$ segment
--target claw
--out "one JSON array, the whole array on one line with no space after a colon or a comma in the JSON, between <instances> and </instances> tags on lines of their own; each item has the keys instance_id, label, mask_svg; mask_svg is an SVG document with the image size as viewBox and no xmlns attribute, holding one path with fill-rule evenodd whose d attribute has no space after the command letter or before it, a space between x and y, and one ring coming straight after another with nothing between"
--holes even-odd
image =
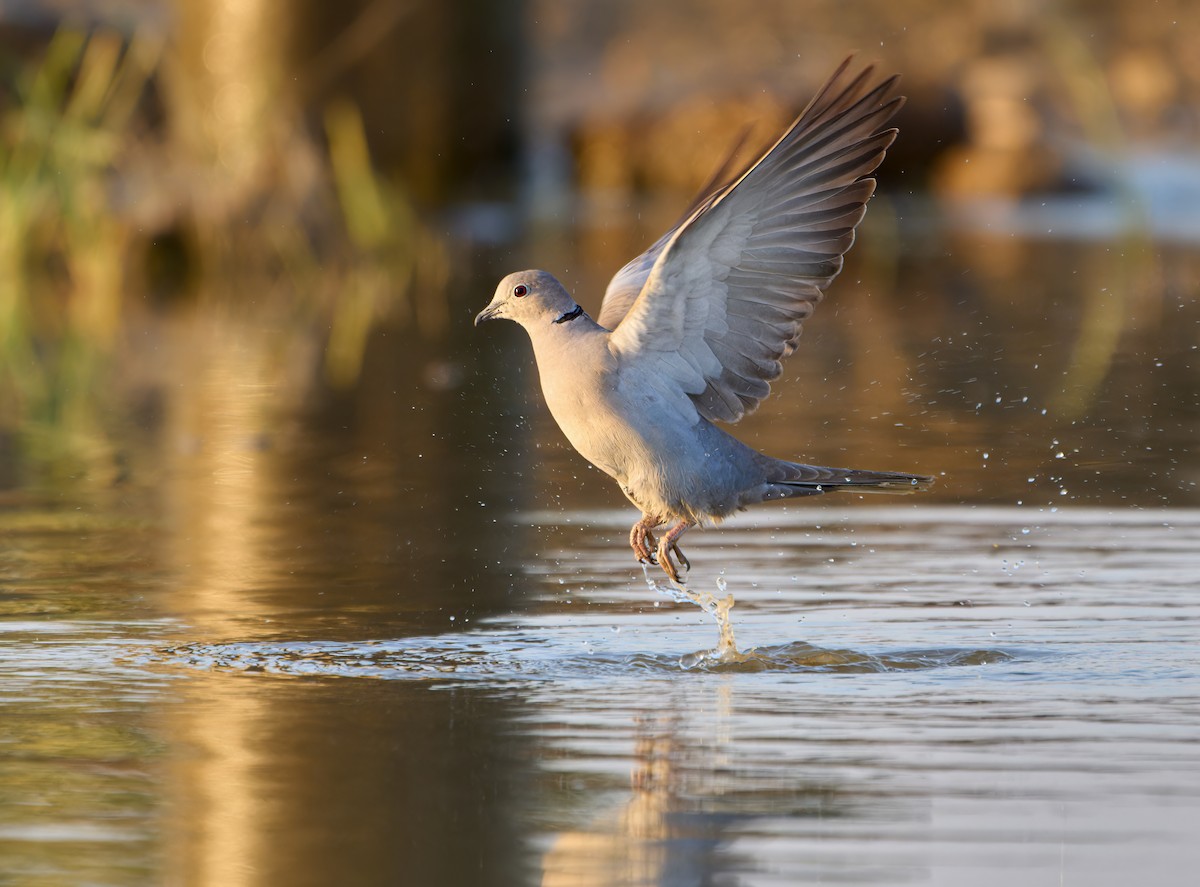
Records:
<instances>
[{"instance_id":1,"label":"claw","mask_svg":"<svg viewBox=\"0 0 1200 887\"><path fill-rule=\"evenodd\" d=\"M671 581L676 584L682 584L680 578L678 571L671 557L671 547L664 539L660 544L658 548L658 562Z\"/></svg>"},{"instance_id":2,"label":"claw","mask_svg":"<svg viewBox=\"0 0 1200 887\"><path fill-rule=\"evenodd\" d=\"M671 580L678 585L683 584L675 564L672 560L671 556L672 552L683 567L690 572L690 563L677 544L679 538L692 525L685 521L681 521L662 537L657 547L658 562Z\"/></svg>"},{"instance_id":3,"label":"claw","mask_svg":"<svg viewBox=\"0 0 1200 887\"><path fill-rule=\"evenodd\" d=\"M658 565L658 561L655 554L657 544L651 530L661 522L650 516L643 516L643 519L633 526L630 535L630 545L639 563Z\"/></svg>"},{"instance_id":4,"label":"claw","mask_svg":"<svg viewBox=\"0 0 1200 887\"><path fill-rule=\"evenodd\" d=\"M630 545L639 563L661 566L671 580L678 585L683 585L678 569L672 555L685 570L690 571L690 562L677 544L679 537L693 525L686 521L681 521L674 526L657 542L651 530L663 523L663 519L644 513L642 519L633 526L630 533Z\"/></svg>"}]
</instances>

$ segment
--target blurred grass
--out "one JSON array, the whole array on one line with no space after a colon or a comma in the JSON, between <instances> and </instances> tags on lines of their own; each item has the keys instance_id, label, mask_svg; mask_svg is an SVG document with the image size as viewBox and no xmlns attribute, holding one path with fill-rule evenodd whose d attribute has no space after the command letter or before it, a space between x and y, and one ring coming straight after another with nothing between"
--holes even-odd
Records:
<instances>
[{"instance_id":1,"label":"blurred grass","mask_svg":"<svg viewBox=\"0 0 1200 887\"><path fill-rule=\"evenodd\" d=\"M408 199L398 186L383 181L373 169L360 112L350 101L334 101L325 111L325 127L333 178L356 270L345 281L337 309L333 313L325 364L329 380L338 386L352 383L359 374L368 334L375 322L392 313L408 314L425 335L436 336L444 332L449 322L445 300L416 300L409 298L418 285L440 292L444 289L448 271L446 251L440 241L422 228Z\"/></svg>"},{"instance_id":2,"label":"blurred grass","mask_svg":"<svg viewBox=\"0 0 1200 887\"><path fill-rule=\"evenodd\" d=\"M25 451L35 453L43 466L71 466L80 462L115 464L92 408L92 393L105 382L104 364L116 343L124 291L124 263L129 251L131 229L110 211L107 184L126 131L162 52L160 42L140 38L126 46L120 35L61 30L52 38L40 60L23 68L13 85L14 101L0 120L0 432L22 439Z\"/></svg>"},{"instance_id":3,"label":"blurred grass","mask_svg":"<svg viewBox=\"0 0 1200 887\"><path fill-rule=\"evenodd\" d=\"M11 99L0 118L0 434L16 435L40 452L95 448L104 437L100 425L114 357L120 351L128 314L168 308L216 292L235 309L242 302L274 301L286 335L327 336L325 368L332 384L349 385L357 378L371 327L385 317L409 322L434 335L446 324L441 294L446 273L445 249L420 223L405 193L374 170L358 110L345 100L331 104L325 114L324 143L298 129L277 150L285 156L315 155L317 172L299 193L271 193L273 181L256 182L259 211L253 223L231 227L204 199L204 188L185 179L195 171L184 167L169 139L154 131L155 90L169 46L157 36L61 28L36 58L22 63L8 88ZM170 205L170 216L150 225L140 204ZM418 288L432 295L432 304L414 305L410 295ZM175 254L162 247L174 237L185 243ZM165 274L153 264L171 263Z\"/></svg>"}]
</instances>

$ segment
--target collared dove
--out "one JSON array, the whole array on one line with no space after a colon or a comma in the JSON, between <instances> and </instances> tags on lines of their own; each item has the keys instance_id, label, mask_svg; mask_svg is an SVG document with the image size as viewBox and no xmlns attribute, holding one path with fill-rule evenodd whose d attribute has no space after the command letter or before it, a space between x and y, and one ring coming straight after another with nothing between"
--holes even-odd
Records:
<instances>
[{"instance_id":1,"label":"collared dove","mask_svg":"<svg viewBox=\"0 0 1200 887\"><path fill-rule=\"evenodd\" d=\"M531 269L506 276L474 323L501 317L518 322L531 338L546 403L567 439L585 458L614 479L643 516L631 529L630 544L639 563L659 563L673 582L681 582L672 554L691 569L677 542L689 527L714 523L755 503L841 490L911 492L933 481L927 476L797 464L760 454L712 423L735 423L769 395L769 382L781 375L781 360L795 349L802 325L839 271L876 185L872 175L898 131L884 127L904 101L893 93L898 76L877 81L870 67L850 78L848 58L779 140L741 173L706 190L679 223L615 275L606 291L598 319L592 320L552 274ZM668 522L673 526L656 542L652 531Z\"/></svg>"}]
</instances>

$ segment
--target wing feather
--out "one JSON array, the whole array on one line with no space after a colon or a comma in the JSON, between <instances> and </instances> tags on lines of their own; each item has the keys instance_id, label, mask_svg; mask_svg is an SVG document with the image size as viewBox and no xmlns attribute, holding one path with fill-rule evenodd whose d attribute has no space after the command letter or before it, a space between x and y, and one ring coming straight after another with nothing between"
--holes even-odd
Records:
<instances>
[{"instance_id":1,"label":"wing feather","mask_svg":"<svg viewBox=\"0 0 1200 887\"><path fill-rule=\"evenodd\" d=\"M696 211L704 206L723 190L729 180L733 162L749 135L750 127L745 127L737 138L723 161L699 190L696 196L676 223L646 251L629 262L616 273L607 287L597 319L598 324L613 330L627 313L642 289L656 260L681 226L691 218Z\"/></svg>"},{"instance_id":2,"label":"wing feather","mask_svg":"<svg viewBox=\"0 0 1200 887\"><path fill-rule=\"evenodd\" d=\"M638 373L650 368L667 375L707 419L734 422L759 404L783 369L780 361L794 350L803 323L839 271L876 184L872 176L897 132L884 128L904 100L893 94L898 77L877 81L870 67L847 79L848 58L795 122L773 146L728 183L699 198L689 216L613 278L600 314L600 324L613 330L609 344L624 372Z\"/></svg>"}]
</instances>

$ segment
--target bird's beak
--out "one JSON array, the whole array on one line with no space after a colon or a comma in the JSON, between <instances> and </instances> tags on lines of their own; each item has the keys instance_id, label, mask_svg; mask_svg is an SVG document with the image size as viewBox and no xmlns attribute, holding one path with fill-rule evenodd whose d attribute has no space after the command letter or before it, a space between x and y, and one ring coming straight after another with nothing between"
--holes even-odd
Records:
<instances>
[{"instance_id":1,"label":"bird's beak","mask_svg":"<svg viewBox=\"0 0 1200 887\"><path fill-rule=\"evenodd\" d=\"M478 327L482 322L496 318L501 307L502 303L498 301L494 300L474 318L474 326Z\"/></svg>"}]
</instances>

